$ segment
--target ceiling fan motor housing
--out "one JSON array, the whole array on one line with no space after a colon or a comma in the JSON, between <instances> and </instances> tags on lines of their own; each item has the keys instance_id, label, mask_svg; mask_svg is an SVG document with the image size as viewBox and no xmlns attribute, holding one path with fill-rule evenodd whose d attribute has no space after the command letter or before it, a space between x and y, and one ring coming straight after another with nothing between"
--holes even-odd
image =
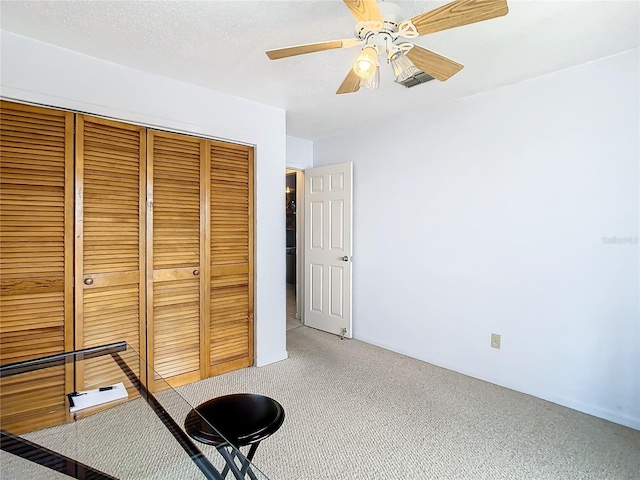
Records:
<instances>
[{"instance_id":1,"label":"ceiling fan motor housing","mask_svg":"<svg viewBox=\"0 0 640 480\"><path fill-rule=\"evenodd\" d=\"M388 2L380 2L378 5L382 19L382 23L376 20L360 21L355 25L355 36L359 39L366 42L367 45L375 46L379 56L385 54L389 57L398 50L395 44L399 31L399 27L406 17L405 11L401 7L394 3Z\"/></svg>"},{"instance_id":2,"label":"ceiling fan motor housing","mask_svg":"<svg viewBox=\"0 0 640 480\"><path fill-rule=\"evenodd\" d=\"M398 30L398 27L401 22L406 19L406 15L404 9L398 5L394 3L390 2L379 2L378 5L381 15L383 19L384 29L388 29L394 32Z\"/></svg>"},{"instance_id":3,"label":"ceiling fan motor housing","mask_svg":"<svg viewBox=\"0 0 640 480\"><path fill-rule=\"evenodd\" d=\"M355 36L361 40L365 40L372 35L378 32L388 32L389 34L397 32L400 24L405 18L405 11L401 7L394 3L388 2L380 2L378 5L382 19L382 23L376 20L359 21L355 27Z\"/></svg>"}]
</instances>

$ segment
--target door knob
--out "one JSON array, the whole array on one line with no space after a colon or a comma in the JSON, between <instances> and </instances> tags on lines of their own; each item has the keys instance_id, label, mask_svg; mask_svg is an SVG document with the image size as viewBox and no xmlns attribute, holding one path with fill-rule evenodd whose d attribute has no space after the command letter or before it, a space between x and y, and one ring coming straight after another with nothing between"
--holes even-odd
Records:
<instances>
[{"instance_id":1,"label":"door knob","mask_svg":"<svg viewBox=\"0 0 640 480\"><path fill-rule=\"evenodd\" d=\"M350 257L345 255L345 256L342 257L342 261L347 262L349 261Z\"/></svg>"},{"instance_id":2,"label":"door knob","mask_svg":"<svg viewBox=\"0 0 640 480\"><path fill-rule=\"evenodd\" d=\"M90 278L85 278L84 280L84 284L87 285L92 285L93 283L93 279L89 277Z\"/></svg>"},{"instance_id":3,"label":"door knob","mask_svg":"<svg viewBox=\"0 0 640 480\"><path fill-rule=\"evenodd\" d=\"M193 271L193 275L196 276L198 276L200 272L199 273L199 269L198 271L197 269Z\"/></svg>"}]
</instances>

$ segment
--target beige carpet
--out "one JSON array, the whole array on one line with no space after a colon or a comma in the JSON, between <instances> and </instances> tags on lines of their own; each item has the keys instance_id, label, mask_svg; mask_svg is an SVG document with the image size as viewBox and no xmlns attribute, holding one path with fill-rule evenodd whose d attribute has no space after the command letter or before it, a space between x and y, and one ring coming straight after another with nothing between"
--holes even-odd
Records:
<instances>
[{"instance_id":1,"label":"beige carpet","mask_svg":"<svg viewBox=\"0 0 640 480\"><path fill-rule=\"evenodd\" d=\"M304 326L287 331L289 359L265 367L245 369L178 388L194 406L217 395L241 392L261 393L277 399L287 410L283 428L260 445L254 462L271 480L392 479L434 479L595 480L640 479L640 432L353 340L343 340ZM138 409L148 408L140 398L70 425L64 425L28 434L28 438L125 479L194 479L203 477L153 414ZM24 473L24 464L5 452L0 455L0 478L5 479L44 478L68 478L45 469ZM157 396L181 426L189 408L166 391ZM221 468L221 461L210 448L201 444ZM75 442L76 434L89 440L85 443ZM128 419L125 426L113 417ZM138 451L130 445L143 446Z\"/></svg>"},{"instance_id":2,"label":"beige carpet","mask_svg":"<svg viewBox=\"0 0 640 480\"><path fill-rule=\"evenodd\" d=\"M196 383L178 390L195 405L214 396L235 392L261 393L277 399L286 409L285 423L279 431L260 445L254 461L271 480L336 479L532 479L567 480L640 479L640 432L538 399L443 369L354 340L346 340L305 327L287 331L289 359L269 366L246 369Z\"/></svg>"}]
</instances>

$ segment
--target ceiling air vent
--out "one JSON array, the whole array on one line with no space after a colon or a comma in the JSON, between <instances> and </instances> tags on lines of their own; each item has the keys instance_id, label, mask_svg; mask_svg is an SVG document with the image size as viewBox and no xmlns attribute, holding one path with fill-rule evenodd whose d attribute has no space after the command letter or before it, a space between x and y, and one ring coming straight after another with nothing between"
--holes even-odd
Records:
<instances>
[{"instance_id":1,"label":"ceiling air vent","mask_svg":"<svg viewBox=\"0 0 640 480\"><path fill-rule=\"evenodd\" d=\"M426 83L434 79L435 78L421 71L420 71L398 83L406 87L406 88L410 88L419 84Z\"/></svg>"}]
</instances>

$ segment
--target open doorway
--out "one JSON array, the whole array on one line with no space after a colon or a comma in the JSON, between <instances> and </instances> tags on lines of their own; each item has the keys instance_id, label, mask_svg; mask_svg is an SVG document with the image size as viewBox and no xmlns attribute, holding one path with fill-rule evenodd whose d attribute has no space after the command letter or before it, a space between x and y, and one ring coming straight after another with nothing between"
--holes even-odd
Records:
<instances>
[{"instance_id":1,"label":"open doorway","mask_svg":"<svg viewBox=\"0 0 640 480\"><path fill-rule=\"evenodd\" d=\"M286 221L285 225L286 233L286 324L287 330L302 326L301 301L302 289L297 286L301 284L300 278L302 250L301 245L301 233L303 228L301 210L299 206L302 199L302 171L286 169L285 207L286 211Z\"/></svg>"}]
</instances>

